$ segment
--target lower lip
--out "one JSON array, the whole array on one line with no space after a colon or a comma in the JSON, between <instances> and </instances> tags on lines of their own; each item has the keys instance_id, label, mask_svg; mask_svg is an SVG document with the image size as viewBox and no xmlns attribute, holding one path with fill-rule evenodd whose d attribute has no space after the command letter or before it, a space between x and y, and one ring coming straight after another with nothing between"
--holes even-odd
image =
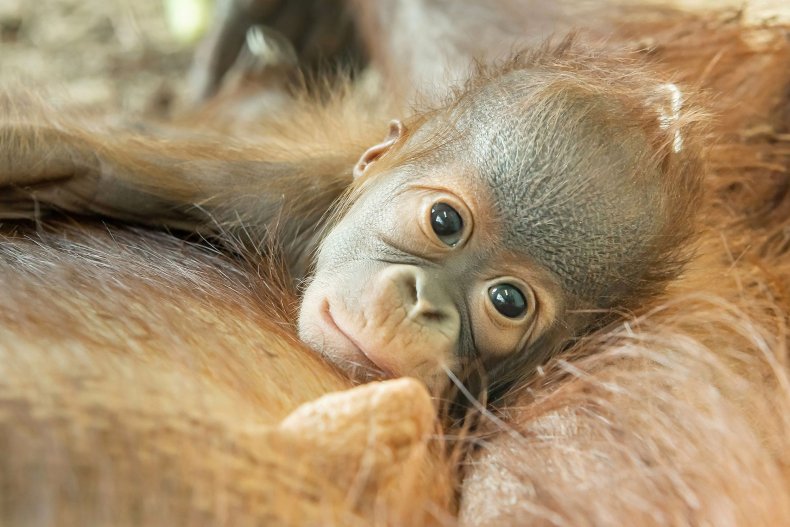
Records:
<instances>
[{"instance_id":1,"label":"lower lip","mask_svg":"<svg viewBox=\"0 0 790 527\"><path fill-rule=\"evenodd\" d=\"M321 311L322 318L326 324L351 345L361 358L367 363L370 368L380 372L387 377L394 377L390 371L384 368L374 361L355 340L349 336L346 332L342 330L333 317L330 310L330 306L328 300L324 300L322 304Z\"/></svg>"}]
</instances>

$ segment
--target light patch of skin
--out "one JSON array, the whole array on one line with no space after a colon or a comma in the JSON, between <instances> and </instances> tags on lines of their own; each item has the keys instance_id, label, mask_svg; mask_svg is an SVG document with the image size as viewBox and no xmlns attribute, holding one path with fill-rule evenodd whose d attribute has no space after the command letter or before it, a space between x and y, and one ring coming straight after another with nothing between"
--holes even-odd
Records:
<instances>
[{"instance_id":1,"label":"light patch of skin","mask_svg":"<svg viewBox=\"0 0 790 527\"><path fill-rule=\"evenodd\" d=\"M448 385L446 369L458 373L473 360L493 361L526 348L552 325L560 309L561 297L558 282L550 273L501 244L502 219L491 213L491 193L468 166L405 165L370 174L378 158L389 150L403 133L402 124L395 122L384 142L365 152L355 170L356 178L367 176L363 198L355 202L325 238L319 251L315 272L305 292L299 318L300 338L360 381L386 377L411 376L421 379L432 389L441 390ZM431 209L439 202L450 206L462 218L463 228L452 245L440 238L431 226ZM509 284L521 290L527 305L522 315L511 318L500 313L490 300L489 289L498 284Z\"/></svg>"}]
</instances>

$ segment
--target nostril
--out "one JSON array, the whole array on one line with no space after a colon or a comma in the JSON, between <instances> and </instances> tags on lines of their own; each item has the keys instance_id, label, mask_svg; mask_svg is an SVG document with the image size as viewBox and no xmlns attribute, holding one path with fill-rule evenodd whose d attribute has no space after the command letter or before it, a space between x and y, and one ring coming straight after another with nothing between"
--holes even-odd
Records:
<instances>
[{"instance_id":1,"label":"nostril","mask_svg":"<svg viewBox=\"0 0 790 527\"><path fill-rule=\"evenodd\" d=\"M393 328L398 333L403 332L404 337L419 333L423 339L438 339L444 346L457 337L460 330L460 314L444 282L440 273L430 273L416 266L399 265L395 264L381 271L376 280L376 287L369 299L369 307L376 319L381 319L398 326Z\"/></svg>"},{"instance_id":2,"label":"nostril","mask_svg":"<svg viewBox=\"0 0 790 527\"><path fill-rule=\"evenodd\" d=\"M447 312L443 309L435 306L423 299L414 304L410 312L410 318L426 325L432 325L443 324L450 318Z\"/></svg>"},{"instance_id":3,"label":"nostril","mask_svg":"<svg viewBox=\"0 0 790 527\"><path fill-rule=\"evenodd\" d=\"M420 314L421 318L428 322L434 322L439 323L444 321L447 317L442 311L436 310L426 309L428 310L423 310Z\"/></svg>"},{"instance_id":4,"label":"nostril","mask_svg":"<svg viewBox=\"0 0 790 527\"><path fill-rule=\"evenodd\" d=\"M410 305L414 305L418 302L417 280L414 274L410 273L403 277L402 283L403 287L402 288L404 296L404 300L407 301Z\"/></svg>"}]
</instances>

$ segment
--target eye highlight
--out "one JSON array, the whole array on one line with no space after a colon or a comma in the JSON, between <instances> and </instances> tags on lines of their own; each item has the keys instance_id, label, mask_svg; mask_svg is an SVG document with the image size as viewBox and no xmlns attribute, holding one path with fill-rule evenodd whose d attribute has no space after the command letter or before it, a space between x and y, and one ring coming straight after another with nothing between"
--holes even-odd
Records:
<instances>
[{"instance_id":1,"label":"eye highlight","mask_svg":"<svg viewBox=\"0 0 790 527\"><path fill-rule=\"evenodd\" d=\"M517 318L523 315L527 309L527 303L524 295L518 288L511 284L504 283L492 286L488 290L488 296L496 310L505 317L510 318Z\"/></svg>"},{"instance_id":2,"label":"eye highlight","mask_svg":"<svg viewBox=\"0 0 790 527\"><path fill-rule=\"evenodd\" d=\"M451 247L457 245L462 237L464 223L460 214L452 207L448 204L443 202L438 202L432 206L430 214L430 221L432 230L442 242Z\"/></svg>"}]
</instances>

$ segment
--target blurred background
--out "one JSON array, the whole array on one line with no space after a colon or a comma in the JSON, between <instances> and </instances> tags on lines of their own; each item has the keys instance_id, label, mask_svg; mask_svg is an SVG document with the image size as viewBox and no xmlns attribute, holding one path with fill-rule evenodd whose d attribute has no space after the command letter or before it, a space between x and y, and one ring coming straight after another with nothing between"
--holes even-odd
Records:
<instances>
[{"instance_id":1,"label":"blurred background","mask_svg":"<svg viewBox=\"0 0 790 527\"><path fill-rule=\"evenodd\" d=\"M150 114L162 112L183 89L195 42L204 29L210 13L210 0L0 0L0 83L18 82L24 87L43 86L65 91L75 104L91 109L110 108L127 112Z\"/></svg>"},{"instance_id":2,"label":"blurred background","mask_svg":"<svg viewBox=\"0 0 790 527\"><path fill-rule=\"evenodd\" d=\"M100 111L105 108L125 113L162 116L182 104L188 70L195 45L211 20L214 0L0 0L0 85L17 84L16 89L48 87L52 96L67 94L71 106ZM659 3L696 9L729 7L740 8L745 17L790 21L790 0L627 0L619 0L626 3Z\"/></svg>"}]
</instances>

